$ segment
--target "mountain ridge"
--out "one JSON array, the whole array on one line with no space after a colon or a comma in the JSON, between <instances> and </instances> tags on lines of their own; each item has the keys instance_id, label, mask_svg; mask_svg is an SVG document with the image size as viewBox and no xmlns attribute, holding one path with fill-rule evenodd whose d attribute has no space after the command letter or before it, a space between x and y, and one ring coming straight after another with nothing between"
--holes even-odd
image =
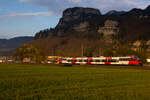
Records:
<instances>
[{"instance_id":1,"label":"mountain ridge","mask_svg":"<svg viewBox=\"0 0 150 100\"><path fill-rule=\"evenodd\" d=\"M13 55L13 51L18 48L25 43L26 43L33 40L35 38L31 36L19 36L21 37L16 37L8 39L0 39L0 56L6 56Z\"/></svg>"},{"instance_id":2,"label":"mountain ridge","mask_svg":"<svg viewBox=\"0 0 150 100\"><path fill-rule=\"evenodd\" d=\"M69 8L65 10L64 11L61 18L60 19L58 23L55 28L54 28L43 30L35 34L35 40L38 39L46 38L51 37L58 37L74 35L74 36L79 35L77 36L93 34L94 32L97 33L99 27L101 27L107 19L110 19L118 21L120 24L120 28L125 26L121 26L123 24L120 22L124 22L124 20L134 20L139 22L142 20L139 18L148 18L150 15L150 6L146 7L148 8L142 9L137 8L131 9L131 10L127 12L121 11L117 11L113 10L108 12L108 13L102 15L100 11L100 10L92 8L87 8L79 7ZM133 23L131 22L130 22L131 24ZM147 22L148 24L150 23L148 22ZM145 19L148 20L150 19ZM142 32L141 35L143 34ZM128 32L127 34L129 34ZM146 34L145 32L144 34ZM137 38L139 38L138 36Z\"/></svg>"},{"instance_id":3,"label":"mountain ridge","mask_svg":"<svg viewBox=\"0 0 150 100\"><path fill-rule=\"evenodd\" d=\"M138 41L146 41L144 42L142 43L148 43L147 41L150 41L150 27L149 29L150 23L150 7L148 6L147 8L143 9L138 9L136 8L129 11L121 14L116 11L114 11L111 13L102 15L100 11L96 9L89 9L81 7L81 8L77 7L71 8L66 9L63 13L62 16L59 21L55 28L46 29L39 32L35 34L35 40L28 43L38 48L41 48L44 53L45 51L45 55L70 56L100 56L104 55L104 51L108 49L109 48L114 48L112 49L118 48L118 47L123 45L127 45L134 49L134 50L139 48L139 46L132 45ZM145 47L145 48L149 48L144 51L149 50L150 54L150 47L146 46Z\"/></svg>"}]
</instances>

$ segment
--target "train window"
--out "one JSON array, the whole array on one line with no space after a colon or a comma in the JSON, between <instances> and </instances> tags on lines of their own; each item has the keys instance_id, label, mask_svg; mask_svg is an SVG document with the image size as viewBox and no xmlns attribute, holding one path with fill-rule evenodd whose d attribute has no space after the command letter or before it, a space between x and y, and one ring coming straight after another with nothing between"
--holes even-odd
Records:
<instances>
[{"instance_id":1,"label":"train window","mask_svg":"<svg viewBox=\"0 0 150 100\"><path fill-rule=\"evenodd\" d=\"M82 62L82 60L77 60L78 62Z\"/></svg>"},{"instance_id":2,"label":"train window","mask_svg":"<svg viewBox=\"0 0 150 100\"><path fill-rule=\"evenodd\" d=\"M126 61L122 58L120 58L119 61Z\"/></svg>"},{"instance_id":3,"label":"train window","mask_svg":"<svg viewBox=\"0 0 150 100\"><path fill-rule=\"evenodd\" d=\"M67 60L68 62L72 62L72 60Z\"/></svg>"},{"instance_id":4,"label":"train window","mask_svg":"<svg viewBox=\"0 0 150 100\"><path fill-rule=\"evenodd\" d=\"M109 59L108 62L117 62L117 60L115 59Z\"/></svg>"},{"instance_id":5,"label":"train window","mask_svg":"<svg viewBox=\"0 0 150 100\"><path fill-rule=\"evenodd\" d=\"M105 59L103 59L102 62L107 62L107 60Z\"/></svg>"},{"instance_id":6,"label":"train window","mask_svg":"<svg viewBox=\"0 0 150 100\"><path fill-rule=\"evenodd\" d=\"M96 60L93 60L93 62L96 62Z\"/></svg>"},{"instance_id":7,"label":"train window","mask_svg":"<svg viewBox=\"0 0 150 100\"><path fill-rule=\"evenodd\" d=\"M138 60L140 59L136 56L132 56L135 58Z\"/></svg>"},{"instance_id":8,"label":"train window","mask_svg":"<svg viewBox=\"0 0 150 100\"><path fill-rule=\"evenodd\" d=\"M130 61L138 61L132 58L130 58Z\"/></svg>"},{"instance_id":9,"label":"train window","mask_svg":"<svg viewBox=\"0 0 150 100\"><path fill-rule=\"evenodd\" d=\"M129 61L131 59L129 58L120 58L119 61Z\"/></svg>"},{"instance_id":10,"label":"train window","mask_svg":"<svg viewBox=\"0 0 150 100\"><path fill-rule=\"evenodd\" d=\"M72 62L76 62L78 60L72 60Z\"/></svg>"},{"instance_id":11,"label":"train window","mask_svg":"<svg viewBox=\"0 0 150 100\"><path fill-rule=\"evenodd\" d=\"M101 62L101 60L96 60L93 62Z\"/></svg>"},{"instance_id":12,"label":"train window","mask_svg":"<svg viewBox=\"0 0 150 100\"><path fill-rule=\"evenodd\" d=\"M89 60L83 60L83 62L87 62Z\"/></svg>"},{"instance_id":13,"label":"train window","mask_svg":"<svg viewBox=\"0 0 150 100\"><path fill-rule=\"evenodd\" d=\"M88 62L93 62L93 60L88 60Z\"/></svg>"}]
</instances>

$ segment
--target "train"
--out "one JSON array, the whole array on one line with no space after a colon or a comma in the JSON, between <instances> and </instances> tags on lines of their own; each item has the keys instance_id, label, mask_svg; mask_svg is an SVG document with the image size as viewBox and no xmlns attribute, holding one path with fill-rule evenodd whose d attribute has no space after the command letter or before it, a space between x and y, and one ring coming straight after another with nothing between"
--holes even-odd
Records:
<instances>
[{"instance_id":1,"label":"train","mask_svg":"<svg viewBox=\"0 0 150 100\"><path fill-rule=\"evenodd\" d=\"M105 57L101 56L103 57L64 57L60 58L58 62L59 64L68 65L87 65L85 64L92 65L141 65L141 66L143 65L141 60L139 60L141 59L135 56L131 56L119 57Z\"/></svg>"}]
</instances>

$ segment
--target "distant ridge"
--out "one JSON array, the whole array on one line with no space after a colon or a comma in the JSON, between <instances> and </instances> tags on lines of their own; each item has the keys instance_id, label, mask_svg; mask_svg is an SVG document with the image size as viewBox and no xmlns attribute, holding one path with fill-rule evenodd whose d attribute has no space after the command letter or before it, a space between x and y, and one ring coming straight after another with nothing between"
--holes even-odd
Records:
<instances>
[{"instance_id":1,"label":"distant ridge","mask_svg":"<svg viewBox=\"0 0 150 100\"><path fill-rule=\"evenodd\" d=\"M0 56L5 56L12 55L13 51L17 48L18 48L25 43L33 40L34 38L35 37L27 36L23 36L21 37L16 37L9 39L0 39Z\"/></svg>"},{"instance_id":2,"label":"distant ridge","mask_svg":"<svg viewBox=\"0 0 150 100\"><path fill-rule=\"evenodd\" d=\"M112 10L108 12L104 15L109 16L119 16L126 13L125 11L120 11Z\"/></svg>"}]
</instances>

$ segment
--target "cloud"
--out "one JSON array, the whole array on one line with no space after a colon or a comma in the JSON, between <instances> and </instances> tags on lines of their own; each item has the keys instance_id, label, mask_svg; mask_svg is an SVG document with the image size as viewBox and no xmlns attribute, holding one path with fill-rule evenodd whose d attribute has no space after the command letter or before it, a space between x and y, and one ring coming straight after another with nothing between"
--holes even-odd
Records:
<instances>
[{"instance_id":1,"label":"cloud","mask_svg":"<svg viewBox=\"0 0 150 100\"><path fill-rule=\"evenodd\" d=\"M106 12L110 10L120 10L118 11L123 10L129 10L133 8L141 8L141 6L139 2L134 2L137 0L130 1L132 0L119 0L121 1L116 0L112 0L104 1L106 0L103 0L99 1L99 3L96 3L95 1L95 6L102 10L104 12Z\"/></svg>"},{"instance_id":2,"label":"cloud","mask_svg":"<svg viewBox=\"0 0 150 100\"><path fill-rule=\"evenodd\" d=\"M1 15L0 18L6 18L19 17L26 17L39 16L52 16L54 14L51 12L36 12L32 13L14 13L6 15Z\"/></svg>"},{"instance_id":3,"label":"cloud","mask_svg":"<svg viewBox=\"0 0 150 100\"><path fill-rule=\"evenodd\" d=\"M13 36L7 33L4 33L0 32L0 39L8 39L13 37Z\"/></svg>"},{"instance_id":4,"label":"cloud","mask_svg":"<svg viewBox=\"0 0 150 100\"><path fill-rule=\"evenodd\" d=\"M74 3L75 4L87 1L88 0L67 0L71 3Z\"/></svg>"},{"instance_id":5,"label":"cloud","mask_svg":"<svg viewBox=\"0 0 150 100\"><path fill-rule=\"evenodd\" d=\"M98 8L99 9L103 12L106 12L110 10L129 10L133 8L143 8L147 6L149 3L150 5L150 1L146 0L148 1L138 0L19 0L20 2L25 3L30 3L41 6L42 7L44 7L48 9L53 12L61 14L64 9L71 7L79 6L86 7Z\"/></svg>"}]
</instances>

